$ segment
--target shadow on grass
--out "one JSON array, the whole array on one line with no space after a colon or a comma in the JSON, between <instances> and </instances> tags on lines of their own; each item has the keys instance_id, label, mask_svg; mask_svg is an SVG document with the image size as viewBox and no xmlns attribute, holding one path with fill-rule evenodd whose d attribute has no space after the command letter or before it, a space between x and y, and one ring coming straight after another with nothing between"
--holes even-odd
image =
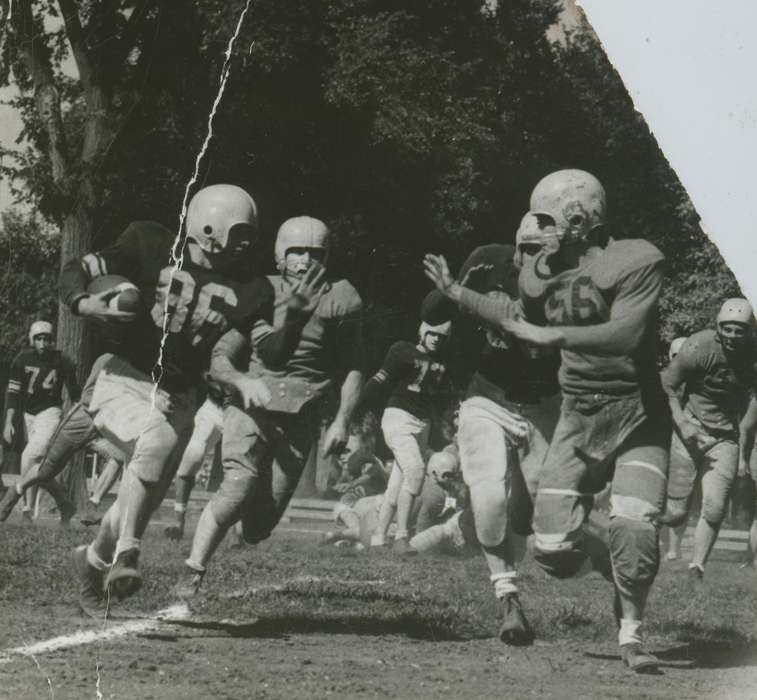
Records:
<instances>
[{"instance_id":1,"label":"shadow on grass","mask_svg":"<svg viewBox=\"0 0 757 700\"><path fill-rule=\"evenodd\" d=\"M292 613L286 615L263 617L254 620L236 621L225 619L202 618L167 621L168 625L199 630L220 632L232 637L276 639L285 638L291 634L303 634L324 633L378 636L387 635L400 635L419 640L430 641L467 641L488 636L479 632L464 633L457 629L459 622L451 620L434 620L424 619L413 613L399 614L392 617L380 617L356 613L348 614L332 614Z\"/></svg>"}]
</instances>

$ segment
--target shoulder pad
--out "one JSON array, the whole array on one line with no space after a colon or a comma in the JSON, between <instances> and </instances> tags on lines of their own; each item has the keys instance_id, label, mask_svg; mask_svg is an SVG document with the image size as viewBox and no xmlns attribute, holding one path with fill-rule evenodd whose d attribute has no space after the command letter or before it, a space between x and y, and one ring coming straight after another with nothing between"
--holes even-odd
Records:
<instances>
[{"instance_id":1,"label":"shoulder pad","mask_svg":"<svg viewBox=\"0 0 757 700\"><path fill-rule=\"evenodd\" d=\"M664 256L654 245L645 240L639 239L612 241L601 255L594 259L593 263L597 270L593 275L596 283L601 287L609 287L626 275L642 268L654 265L664 261Z\"/></svg>"},{"instance_id":2,"label":"shoulder pad","mask_svg":"<svg viewBox=\"0 0 757 700\"><path fill-rule=\"evenodd\" d=\"M330 283L330 288L324 294L322 303L326 302L330 317L347 315L361 311L363 306L361 297L357 291L350 282L345 279L340 279Z\"/></svg>"}]
</instances>

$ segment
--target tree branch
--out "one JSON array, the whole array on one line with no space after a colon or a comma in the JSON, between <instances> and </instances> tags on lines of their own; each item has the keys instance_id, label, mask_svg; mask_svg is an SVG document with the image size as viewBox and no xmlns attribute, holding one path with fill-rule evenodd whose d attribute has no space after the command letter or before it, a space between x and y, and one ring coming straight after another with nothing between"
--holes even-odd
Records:
<instances>
[{"instance_id":1,"label":"tree branch","mask_svg":"<svg viewBox=\"0 0 757 700\"><path fill-rule=\"evenodd\" d=\"M58 0L68 39L71 45L74 57L79 73L83 89L87 93L91 86L93 74L90 56L86 46L86 40L79 16L79 8L76 0Z\"/></svg>"},{"instance_id":2,"label":"tree branch","mask_svg":"<svg viewBox=\"0 0 757 700\"><path fill-rule=\"evenodd\" d=\"M17 36L17 51L33 82L36 107L48 140L48 153L51 163L53 180L56 186L65 189L70 167L60 105L60 97L54 77L49 48L43 38L43 34L37 33L32 8L32 0L15 0L14 12L11 18L12 31Z\"/></svg>"}]
</instances>

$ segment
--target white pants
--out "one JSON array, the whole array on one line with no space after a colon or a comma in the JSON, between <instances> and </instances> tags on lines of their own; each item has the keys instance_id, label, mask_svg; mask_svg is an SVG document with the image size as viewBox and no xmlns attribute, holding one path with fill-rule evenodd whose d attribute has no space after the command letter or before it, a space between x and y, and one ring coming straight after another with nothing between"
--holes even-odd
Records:
<instances>
[{"instance_id":1,"label":"white pants","mask_svg":"<svg viewBox=\"0 0 757 700\"><path fill-rule=\"evenodd\" d=\"M415 496L420 493L425 476L430 424L401 409L390 407L384 410L381 425L386 444L391 450L396 461L391 473L386 495L391 498L399 492L400 487Z\"/></svg>"},{"instance_id":2,"label":"white pants","mask_svg":"<svg viewBox=\"0 0 757 700\"><path fill-rule=\"evenodd\" d=\"M26 413L24 415L24 424L26 444L21 457L21 474L25 475L30 469L36 469L41 463L47 451L48 446L61 420L62 414L62 407L51 407L34 415Z\"/></svg>"},{"instance_id":3,"label":"white pants","mask_svg":"<svg viewBox=\"0 0 757 700\"><path fill-rule=\"evenodd\" d=\"M216 403L207 398L195 415L192 435L183 455L178 472L178 477L189 477L196 476L203 464L205 456L210 452L215 449L222 436L223 430L223 409Z\"/></svg>"}]
</instances>

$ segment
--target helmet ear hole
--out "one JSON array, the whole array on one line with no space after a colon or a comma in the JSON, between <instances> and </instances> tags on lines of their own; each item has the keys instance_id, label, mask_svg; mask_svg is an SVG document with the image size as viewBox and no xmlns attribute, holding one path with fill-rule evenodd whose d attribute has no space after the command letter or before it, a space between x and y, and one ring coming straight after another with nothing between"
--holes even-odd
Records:
<instances>
[{"instance_id":1,"label":"helmet ear hole","mask_svg":"<svg viewBox=\"0 0 757 700\"><path fill-rule=\"evenodd\" d=\"M569 220L569 223L573 226L581 226L584 222L584 217L579 214L574 214L576 215L571 216Z\"/></svg>"},{"instance_id":2,"label":"helmet ear hole","mask_svg":"<svg viewBox=\"0 0 757 700\"><path fill-rule=\"evenodd\" d=\"M203 232L209 235L212 233L213 229L210 225L207 225L203 227Z\"/></svg>"}]
</instances>

